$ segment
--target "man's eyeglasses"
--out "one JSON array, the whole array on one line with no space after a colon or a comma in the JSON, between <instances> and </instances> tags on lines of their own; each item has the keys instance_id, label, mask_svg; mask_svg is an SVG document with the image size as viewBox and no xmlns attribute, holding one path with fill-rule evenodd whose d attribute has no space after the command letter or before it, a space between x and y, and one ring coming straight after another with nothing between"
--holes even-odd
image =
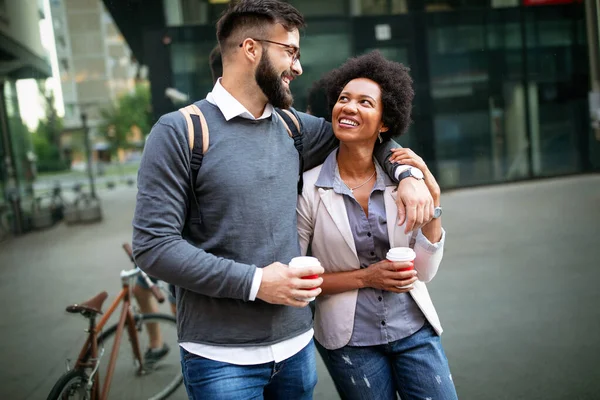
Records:
<instances>
[{"instance_id":1,"label":"man's eyeglasses","mask_svg":"<svg viewBox=\"0 0 600 400\"><path fill-rule=\"evenodd\" d=\"M265 42L277 45L284 47L290 56L291 56L292 60L291 64L294 65L300 58L300 49L294 45L286 44L278 42L265 39L259 39L251 38L252 40L260 42ZM239 43L239 47L243 47L243 43Z\"/></svg>"}]
</instances>

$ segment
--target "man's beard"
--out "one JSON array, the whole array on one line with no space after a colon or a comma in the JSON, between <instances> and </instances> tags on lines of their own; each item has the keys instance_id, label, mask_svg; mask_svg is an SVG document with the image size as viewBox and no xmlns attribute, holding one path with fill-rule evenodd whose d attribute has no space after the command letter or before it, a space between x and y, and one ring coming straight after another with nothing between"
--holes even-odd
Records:
<instances>
[{"instance_id":1,"label":"man's beard","mask_svg":"<svg viewBox=\"0 0 600 400\"><path fill-rule=\"evenodd\" d=\"M290 107L293 103L293 98L289 88L285 87L282 80L282 75L292 75L291 72L286 71L281 75L278 75L268 57L265 51L263 53L255 74L255 78L258 85L265 95L270 103L275 107L286 109Z\"/></svg>"}]
</instances>

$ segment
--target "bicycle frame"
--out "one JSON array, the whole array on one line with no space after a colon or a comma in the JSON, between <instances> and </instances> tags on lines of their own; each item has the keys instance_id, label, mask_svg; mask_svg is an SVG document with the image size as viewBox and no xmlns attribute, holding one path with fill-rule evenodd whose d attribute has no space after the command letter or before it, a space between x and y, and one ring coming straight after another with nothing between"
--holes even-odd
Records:
<instances>
[{"instance_id":1,"label":"bicycle frame","mask_svg":"<svg viewBox=\"0 0 600 400\"><path fill-rule=\"evenodd\" d=\"M131 303L129 285L129 277L122 276L123 287L106 312L99 322L95 325L95 317L90 318L90 326L88 332L88 337L79 355L74 368L79 369L86 367L95 369L96 377L92 386L90 398L93 400L106 400L108 396L124 329L127 325L128 334L133 348L134 355L138 362L139 366L139 373L143 373L143 366L141 353L135 324L135 320L130 307ZM98 372L96 368L98 363L98 332L101 332L107 322L119 305L122 302L122 308L109 361L108 367L100 396L99 377ZM87 353L89 356L86 360Z\"/></svg>"}]
</instances>

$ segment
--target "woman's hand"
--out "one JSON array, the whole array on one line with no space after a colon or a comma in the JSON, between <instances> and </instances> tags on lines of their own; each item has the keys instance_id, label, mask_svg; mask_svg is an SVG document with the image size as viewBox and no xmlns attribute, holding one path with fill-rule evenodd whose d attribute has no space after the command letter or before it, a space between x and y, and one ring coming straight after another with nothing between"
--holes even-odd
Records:
<instances>
[{"instance_id":1,"label":"woman's hand","mask_svg":"<svg viewBox=\"0 0 600 400\"><path fill-rule=\"evenodd\" d=\"M439 203L440 193L440 188L434 176L432 175L423 159L408 148L398 148L392 150L392 155L389 160L393 163L396 162L400 164L407 165L417 168L423 172L424 176L424 181L432 196L435 204Z\"/></svg>"},{"instance_id":2,"label":"woman's hand","mask_svg":"<svg viewBox=\"0 0 600 400\"><path fill-rule=\"evenodd\" d=\"M410 286L407 288L400 289L399 286L405 286L412 285L417 279L415 270L413 269L406 271L401 271L399 269L412 268L412 262L393 262L384 260L369 266L361 271L365 274L363 287L368 287L398 293L403 293L409 291L414 287Z\"/></svg>"}]
</instances>

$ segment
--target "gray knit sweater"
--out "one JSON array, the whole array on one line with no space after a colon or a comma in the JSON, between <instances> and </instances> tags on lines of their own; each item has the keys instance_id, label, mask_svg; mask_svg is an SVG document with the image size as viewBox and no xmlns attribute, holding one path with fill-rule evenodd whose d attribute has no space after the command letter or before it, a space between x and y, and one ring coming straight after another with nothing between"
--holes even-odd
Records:
<instances>
[{"instance_id":1,"label":"gray knit sweater","mask_svg":"<svg viewBox=\"0 0 600 400\"><path fill-rule=\"evenodd\" d=\"M260 300L248 301L255 267L264 267L276 261L286 264L300 254L296 224L297 179L299 172L298 153L283 124L275 114L270 118L255 121L237 117L227 122L217 107L204 100L196 103L205 115L210 133L210 144L195 184L201 221L192 223L188 214L190 181L189 166L191 154L188 143L186 123L179 111L164 115L153 127L147 141L138 175L138 193L133 225L133 245L136 262L147 274L177 286L177 313L179 341L226 346L252 346L276 343L304 333L312 327L310 308L297 308L269 304ZM322 119L299 113L303 126L305 170L321 163L337 144L330 125ZM382 162L397 144L390 142L378 147L377 158ZM185 226L189 229L186 237L181 236ZM389 174L394 167L385 162Z\"/></svg>"}]
</instances>

